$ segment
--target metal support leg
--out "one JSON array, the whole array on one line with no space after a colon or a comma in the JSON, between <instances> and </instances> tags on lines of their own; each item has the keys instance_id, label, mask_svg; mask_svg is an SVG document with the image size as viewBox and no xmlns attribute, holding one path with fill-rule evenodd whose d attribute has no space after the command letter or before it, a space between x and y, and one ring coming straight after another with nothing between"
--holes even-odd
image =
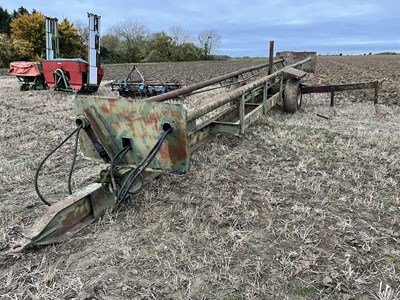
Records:
<instances>
[{"instance_id":1,"label":"metal support leg","mask_svg":"<svg viewBox=\"0 0 400 300\"><path fill-rule=\"evenodd\" d=\"M269 60L268 75L272 74L272 69L274 64L273 64L274 48L274 41L270 41L269 50Z\"/></svg>"},{"instance_id":2,"label":"metal support leg","mask_svg":"<svg viewBox=\"0 0 400 300\"><path fill-rule=\"evenodd\" d=\"M265 83L263 90L263 114L265 115L267 112L266 106L268 97L268 83Z\"/></svg>"},{"instance_id":3,"label":"metal support leg","mask_svg":"<svg viewBox=\"0 0 400 300\"><path fill-rule=\"evenodd\" d=\"M374 104L378 104L378 98L379 88L379 84L377 81L374 91Z\"/></svg>"},{"instance_id":4,"label":"metal support leg","mask_svg":"<svg viewBox=\"0 0 400 300\"><path fill-rule=\"evenodd\" d=\"M240 122L240 133L243 134L245 130L244 122L245 114L245 97L243 94L240 100L239 112Z\"/></svg>"}]
</instances>

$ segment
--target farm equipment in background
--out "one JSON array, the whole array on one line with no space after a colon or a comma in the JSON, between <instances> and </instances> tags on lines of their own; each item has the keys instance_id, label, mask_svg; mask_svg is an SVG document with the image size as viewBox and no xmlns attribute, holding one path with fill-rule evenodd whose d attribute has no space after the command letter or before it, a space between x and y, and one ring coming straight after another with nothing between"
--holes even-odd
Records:
<instances>
[{"instance_id":1,"label":"farm equipment in background","mask_svg":"<svg viewBox=\"0 0 400 300\"><path fill-rule=\"evenodd\" d=\"M19 82L20 87L20 91L33 90L42 90L47 88L44 78L41 64L38 62L10 62L9 74L16 76Z\"/></svg>"},{"instance_id":2,"label":"farm equipment in background","mask_svg":"<svg viewBox=\"0 0 400 300\"><path fill-rule=\"evenodd\" d=\"M97 91L103 76L103 70L100 66L99 53L100 55L100 16L88 12L89 24L89 62L79 58L71 59L59 58L58 25L58 19L46 17L46 59L39 62L14 62L10 64L9 74L17 76L20 84L20 90L37 89L46 89L47 87L58 91L81 92L93 92Z\"/></svg>"},{"instance_id":3,"label":"farm equipment in background","mask_svg":"<svg viewBox=\"0 0 400 300\"><path fill-rule=\"evenodd\" d=\"M95 92L97 91L103 76L103 70L100 66L99 53L100 55L100 16L88 12L89 24L89 62L79 58L71 59L60 58L48 59L41 62L46 83L51 88L58 91L79 92ZM51 37L47 35L46 39L48 42Z\"/></svg>"},{"instance_id":4,"label":"farm equipment in background","mask_svg":"<svg viewBox=\"0 0 400 300\"><path fill-rule=\"evenodd\" d=\"M42 62L10 62L9 74L17 77L19 81L21 91L30 90L42 90L47 88L47 86L43 72ZM46 59L53 59L59 57L58 30L58 19L54 18L46 17L45 21L46 31Z\"/></svg>"},{"instance_id":5,"label":"farm equipment in background","mask_svg":"<svg viewBox=\"0 0 400 300\"><path fill-rule=\"evenodd\" d=\"M133 66L125 81L115 81L111 83L112 91L118 91L120 96L127 97L137 98L141 98L150 97L165 93L181 88L183 86L179 83L175 82L164 81L150 80L144 78L136 66ZM139 76L141 80L133 80L132 75L135 70Z\"/></svg>"},{"instance_id":6,"label":"farm equipment in background","mask_svg":"<svg viewBox=\"0 0 400 300\"><path fill-rule=\"evenodd\" d=\"M103 69L99 67L97 70L97 84L89 84L88 80L89 76L90 65L84 60L79 58L73 59L61 59L42 61L42 66L45 80L49 88L59 91L76 92L93 92L97 91L103 76Z\"/></svg>"}]
</instances>

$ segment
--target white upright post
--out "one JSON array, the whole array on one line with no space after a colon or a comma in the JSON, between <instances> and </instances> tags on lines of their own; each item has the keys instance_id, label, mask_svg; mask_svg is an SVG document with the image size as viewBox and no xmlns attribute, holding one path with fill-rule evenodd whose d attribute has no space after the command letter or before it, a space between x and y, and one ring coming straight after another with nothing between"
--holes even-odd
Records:
<instances>
[{"instance_id":1,"label":"white upright post","mask_svg":"<svg viewBox=\"0 0 400 300\"><path fill-rule=\"evenodd\" d=\"M100 17L92 13L88 13L89 21L89 56L88 54L89 62L89 68L88 85L94 87L98 87L98 68L100 64L99 56L100 54Z\"/></svg>"},{"instance_id":2,"label":"white upright post","mask_svg":"<svg viewBox=\"0 0 400 300\"><path fill-rule=\"evenodd\" d=\"M59 57L59 51L58 30L58 20L59 19L55 18L46 17L45 23L46 27L46 60L51 60Z\"/></svg>"}]
</instances>

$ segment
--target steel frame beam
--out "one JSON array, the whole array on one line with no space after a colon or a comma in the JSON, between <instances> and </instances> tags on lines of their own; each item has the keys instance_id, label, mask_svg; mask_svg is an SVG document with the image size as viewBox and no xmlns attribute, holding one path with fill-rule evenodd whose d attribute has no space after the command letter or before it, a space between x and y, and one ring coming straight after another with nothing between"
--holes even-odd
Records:
<instances>
[{"instance_id":1,"label":"steel frame beam","mask_svg":"<svg viewBox=\"0 0 400 300\"><path fill-rule=\"evenodd\" d=\"M331 93L331 99L330 106L334 106L334 98L335 92L339 92L343 91L363 89L374 89L374 104L378 104L378 95L381 83L378 81L374 81L370 82L367 82L347 84L334 85L316 86L309 86L305 85L301 86L301 90L302 94L321 93Z\"/></svg>"},{"instance_id":2,"label":"steel frame beam","mask_svg":"<svg viewBox=\"0 0 400 300\"><path fill-rule=\"evenodd\" d=\"M178 89L170 92L145 99L144 101L158 102L162 102L173 99L183 96L187 95L195 91L211 85L219 83L227 80L231 80L233 86L237 86L238 78L239 76L252 71L258 71L264 68L269 68L269 62L258 65L246 68L223 75L213 78ZM282 59L273 60L273 64L283 63L285 61Z\"/></svg>"},{"instance_id":3,"label":"steel frame beam","mask_svg":"<svg viewBox=\"0 0 400 300\"><path fill-rule=\"evenodd\" d=\"M272 74L259 79L252 82L246 85L209 100L205 103L198 107L189 111L188 116L188 122L195 120L216 109L229 102L237 99L237 98L255 91L256 90L263 89L263 85L267 83L275 83L275 78L282 82L283 80L283 75L287 69L291 68L295 68L304 64L312 60L312 58L306 58L306 59L286 67L277 71Z\"/></svg>"}]
</instances>

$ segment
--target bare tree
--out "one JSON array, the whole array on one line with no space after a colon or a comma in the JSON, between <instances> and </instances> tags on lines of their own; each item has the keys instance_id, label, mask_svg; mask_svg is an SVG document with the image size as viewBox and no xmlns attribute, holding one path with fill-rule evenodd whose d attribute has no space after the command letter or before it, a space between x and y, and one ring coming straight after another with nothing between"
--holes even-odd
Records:
<instances>
[{"instance_id":1,"label":"bare tree","mask_svg":"<svg viewBox=\"0 0 400 300\"><path fill-rule=\"evenodd\" d=\"M182 44L190 42L190 41L192 37L191 33L188 31L179 26L172 26L169 28L169 32L172 39L173 43L178 46L182 45Z\"/></svg>"},{"instance_id":2,"label":"bare tree","mask_svg":"<svg viewBox=\"0 0 400 300\"><path fill-rule=\"evenodd\" d=\"M208 29L210 30L205 30L199 33L198 37L199 45L200 43L200 48L203 49L205 59L209 59L211 53L215 53L215 51L219 49L221 41L221 37L218 31L214 29Z\"/></svg>"},{"instance_id":3,"label":"bare tree","mask_svg":"<svg viewBox=\"0 0 400 300\"><path fill-rule=\"evenodd\" d=\"M119 36L122 40L126 41L130 41L134 40L147 38L150 32L146 24L136 20L130 19L131 20L122 21L119 23L110 27L109 32L114 35Z\"/></svg>"},{"instance_id":4,"label":"bare tree","mask_svg":"<svg viewBox=\"0 0 400 300\"><path fill-rule=\"evenodd\" d=\"M118 24L111 27L108 33L113 36L118 37L121 43L120 45L120 49L117 49L120 54L126 61L131 62L135 62L140 60L145 57L145 45L146 41L149 37L150 31L147 26L143 23L139 21L131 19L131 20L122 21Z\"/></svg>"},{"instance_id":5,"label":"bare tree","mask_svg":"<svg viewBox=\"0 0 400 300\"><path fill-rule=\"evenodd\" d=\"M75 28L76 28L81 40L81 48L82 50L88 47L89 39L89 23L82 20L77 20L73 22Z\"/></svg>"}]
</instances>

